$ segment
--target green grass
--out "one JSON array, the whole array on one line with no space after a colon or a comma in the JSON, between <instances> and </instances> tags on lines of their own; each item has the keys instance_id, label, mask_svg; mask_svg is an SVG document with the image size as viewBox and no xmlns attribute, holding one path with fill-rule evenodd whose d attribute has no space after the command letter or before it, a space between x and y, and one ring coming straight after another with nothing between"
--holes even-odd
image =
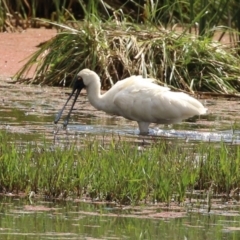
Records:
<instances>
[{"instance_id":1,"label":"green grass","mask_svg":"<svg viewBox=\"0 0 240 240\"><path fill-rule=\"evenodd\" d=\"M17 1L17 4L10 0L2 0L0 3L0 31L14 31L14 27L19 27L19 23L15 21L18 17L21 23L25 20L35 25L37 21L29 21L34 18L39 17L60 23L64 23L71 22L73 18L94 21L99 17L102 21L114 19L119 13L120 8L123 13L125 19L130 22L134 22L140 24L153 24L162 25L166 27L173 26L179 24L187 27L191 31L191 27L198 23L198 28L197 32L201 36L205 35L212 36L217 26L223 26L237 30L240 29L239 13L240 5L237 0L198 0L182 1L176 0L138 1L134 0L118 1L104 0L100 1L96 0L84 0L68 1L64 0L44 1L28 0L30 1Z\"/></svg>"},{"instance_id":2,"label":"green grass","mask_svg":"<svg viewBox=\"0 0 240 240\"><path fill-rule=\"evenodd\" d=\"M141 148L126 141L113 139L107 144L102 140L87 140L81 147L74 144L63 148L48 145L44 143L32 144L22 147L13 143L9 143L10 139L7 135L0 134L0 192L28 193L32 191L40 195L56 198L61 197L89 197L96 199L114 201L123 204L134 204L156 202L169 202L173 200L181 202L185 200L187 192L193 193L198 190L209 191L210 188L213 194L225 193L227 197L234 190L240 187L240 149L236 146L223 143L218 144L208 143L196 143L187 147L184 143L177 141L172 144L165 140L161 140L145 148Z\"/></svg>"},{"instance_id":3,"label":"green grass","mask_svg":"<svg viewBox=\"0 0 240 240\"><path fill-rule=\"evenodd\" d=\"M48 3L42 4L38 1L31 0L28 8L22 3L18 3L16 10L21 16L19 20L32 18L32 23L36 23L55 27L60 31L58 35L39 49L16 75L16 79L20 82L55 85L70 85L72 79L78 71L86 67L96 71L101 77L104 89L110 88L112 84L132 74L141 75L156 78L163 84L174 89L178 89L193 93L197 91L213 92L223 94L238 94L240 89L239 78L240 73L239 40L240 21L238 17L240 5L236 0L229 1L225 0L211 1L202 0L194 1L124 1L120 3L115 1L77 0L73 8L72 2L55 0L51 3L54 8L48 17L49 20L38 19L37 13L43 8L47 14L49 7ZM9 28L14 28L11 15L14 8L9 1L3 0L0 4L0 30L4 31ZM220 39L227 33L231 44L223 45L212 39L216 32L221 33ZM31 79L26 79L26 74L33 65L37 66L36 75Z\"/></svg>"},{"instance_id":4,"label":"green grass","mask_svg":"<svg viewBox=\"0 0 240 240\"><path fill-rule=\"evenodd\" d=\"M228 94L238 93L240 86L238 79L240 72L240 59L237 53L238 48L228 48L207 38L194 38L191 34L185 33L178 33L152 26L128 25L118 26L113 22L108 22L104 24L99 21L92 24L85 22L76 22L75 28L60 24L55 24L64 30L44 45L35 53L18 73L16 79L21 82L55 85L70 84L74 76L83 68L89 68L96 71L101 76L103 88L107 89L116 82L131 75L141 75L151 77L157 79L160 84L169 86L175 89L180 89L189 92L199 91L214 92ZM34 79L26 79L25 75L31 67L37 63L37 69Z\"/></svg>"}]
</instances>

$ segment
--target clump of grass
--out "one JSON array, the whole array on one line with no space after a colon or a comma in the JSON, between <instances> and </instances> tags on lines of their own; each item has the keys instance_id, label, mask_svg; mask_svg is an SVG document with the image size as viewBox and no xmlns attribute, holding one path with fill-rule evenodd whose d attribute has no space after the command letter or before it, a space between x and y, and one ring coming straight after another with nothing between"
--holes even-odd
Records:
<instances>
[{"instance_id":1,"label":"clump of grass","mask_svg":"<svg viewBox=\"0 0 240 240\"><path fill-rule=\"evenodd\" d=\"M220 93L237 93L239 89L239 61L238 49L236 49L238 36L237 31L229 31L232 27L239 29L237 18L239 8L234 1L221 0L213 4L204 0L192 1L184 3L166 1L163 6L159 1L148 1L140 3L136 1L117 3L110 1L78 1L79 7L82 11L83 22L77 22L72 3L67 4L65 1L63 5L58 1L54 1L55 10L54 14L58 23L44 21L48 24L52 25L65 31L60 33L52 40L43 45L30 59L27 63L18 73L15 77L21 82L30 82L54 85L65 84L69 85L73 76L81 69L87 67L97 71L103 79L103 88L108 88L117 81L132 74L138 74L156 78L163 84L190 92L197 91L208 91ZM222 37L227 31L233 33L235 46L230 50L219 44L209 40L219 28L222 31ZM17 6L25 17L36 17L37 8L41 6L33 1L28 7L28 15L26 11L26 6L22 3ZM26 74L33 64L37 64L36 74L32 80L26 79ZM194 36L186 33L191 30L197 21L199 24L198 33ZM8 11L8 4L4 1L3 8L0 7L0 16L5 16ZM165 30L174 28L177 24L182 27L183 33ZM49 3L45 3L44 8L47 13ZM33 22L42 22L35 18ZM66 23L72 26L63 25L59 23ZM219 24L226 27L218 28Z\"/></svg>"},{"instance_id":2,"label":"clump of grass","mask_svg":"<svg viewBox=\"0 0 240 240\"><path fill-rule=\"evenodd\" d=\"M38 27L40 22L33 18L39 17L60 23L71 22L72 17L79 19L92 19L96 17L100 18L104 20L118 16L120 11L126 15L123 17L129 21L141 24L151 23L158 24L160 23L166 27L173 26L176 24L193 26L197 22L199 26L198 33L200 36L204 35L213 36L215 26L221 25L240 30L238 16L240 6L236 0L219 0L214 2L203 0L192 0L184 2L174 1L137 1L133 0L119 1L103 0L99 1L91 0L65 1L55 0L51 2L34 0L13 2L8 0L4 0L0 2L0 31L13 31L17 28ZM235 37L237 42L239 40L238 33L230 37Z\"/></svg>"},{"instance_id":3,"label":"clump of grass","mask_svg":"<svg viewBox=\"0 0 240 240\"><path fill-rule=\"evenodd\" d=\"M114 201L124 204L137 204L141 202L169 202L173 199L180 202L184 201L187 191L213 189L213 194L224 193L228 196L231 191L240 187L240 151L238 147L222 143L218 145L206 143L199 143L187 148L180 142L171 145L166 141L160 141L145 149L141 149L124 141L118 141L114 139L108 144L98 140L87 140L82 147L74 145L63 148L57 147L49 147L43 143L41 145L31 144L23 148L14 144L9 144L9 140L7 135L1 133L0 138L0 192L23 192L27 193L31 191L50 197L89 197L96 199Z\"/></svg>"},{"instance_id":4,"label":"clump of grass","mask_svg":"<svg viewBox=\"0 0 240 240\"><path fill-rule=\"evenodd\" d=\"M173 88L184 90L188 92L199 91L207 91L221 93L237 93L240 88L239 80L240 70L240 59L235 48L229 49L225 49L223 45L212 41L207 38L197 38L190 34L184 33L178 33L160 28L126 24L119 26L111 22L104 23L96 22L92 24L88 22L77 23L77 25L73 28L59 24L57 25L64 30L51 40L44 45L35 53L18 73L16 77L19 82L38 83L52 85L69 85L72 79L77 72L84 68L89 68L96 71L100 75L102 79L103 88L108 88L117 81L131 75L138 75L149 76L158 79L161 84L167 85ZM37 67L36 73L33 79L26 79L24 76L35 63Z\"/></svg>"}]
</instances>

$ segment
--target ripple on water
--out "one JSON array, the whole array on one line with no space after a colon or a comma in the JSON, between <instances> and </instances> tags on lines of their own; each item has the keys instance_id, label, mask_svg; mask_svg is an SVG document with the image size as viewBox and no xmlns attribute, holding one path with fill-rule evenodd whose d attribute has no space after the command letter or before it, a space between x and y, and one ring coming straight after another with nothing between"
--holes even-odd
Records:
<instances>
[{"instance_id":1,"label":"ripple on water","mask_svg":"<svg viewBox=\"0 0 240 240\"><path fill-rule=\"evenodd\" d=\"M40 135L52 140L56 138L55 129L58 128L58 132L63 138L67 135L96 135L98 136L115 134L119 136L124 136L138 138L139 131L136 122L129 121L121 117L110 116L93 108L89 103L84 92L79 98L71 117L71 121L65 130L61 124L57 126L53 124L54 119L59 110L65 102L66 94L70 92L69 88L41 87L20 85L3 83L0 88L0 101L1 105L0 114L0 130L4 130L11 133L19 134L19 140L16 134L15 140L28 141L28 139L34 140L34 136L38 141ZM240 125L238 124L240 117L237 113L240 111L240 104L238 104L238 99L209 99L201 100L209 110L207 115L190 119L180 124L176 124L171 126L155 125L151 125L150 135L159 137L176 138L184 139L192 141L205 141L218 142L222 141L230 143L239 143L240 139ZM66 115L68 110L63 113L63 120Z\"/></svg>"},{"instance_id":2,"label":"ripple on water","mask_svg":"<svg viewBox=\"0 0 240 240\"><path fill-rule=\"evenodd\" d=\"M216 142L221 142L221 141L229 143L233 143L235 144L240 143L240 138L239 131L228 130L224 131L212 132L194 131L190 131L186 130L187 131L181 130L176 130L173 129L169 130L158 130L156 131L156 135L160 136L173 137L186 139L186 141L191 140L203 141Z\"/></svg>"}]
</instances>

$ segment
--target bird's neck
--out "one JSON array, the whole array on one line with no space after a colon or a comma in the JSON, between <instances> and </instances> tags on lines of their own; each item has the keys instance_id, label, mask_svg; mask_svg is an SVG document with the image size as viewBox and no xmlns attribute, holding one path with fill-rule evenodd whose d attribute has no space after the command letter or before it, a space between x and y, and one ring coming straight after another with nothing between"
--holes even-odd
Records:
<instances>
[{"instance_id":1,"label":"bird's neck","mask_svg":"<svg viewBox=\"0 0 240 240\"><path fill-rule=\"evenodd\" d=\"M87 89L87 91L88 99L92 106L93 106L97 109L99 110L103 110L102 101L102 96L100 90L101 86L100 83L95 85L90 85Z\"/></svg>"}]
</instances>

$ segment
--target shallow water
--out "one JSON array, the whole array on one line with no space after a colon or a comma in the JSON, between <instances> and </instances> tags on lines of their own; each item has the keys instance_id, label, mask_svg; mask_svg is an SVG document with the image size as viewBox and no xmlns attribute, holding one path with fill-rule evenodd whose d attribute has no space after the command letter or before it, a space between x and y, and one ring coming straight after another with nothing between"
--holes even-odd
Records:
<instances>
[{"instance_id":1,"label":"shallow water","mask_svg":"<svg viewBox=\"0 0 240 240\"><path fill-rule=\"evenodd\" d=\"M224 204L218 204L208 215L206 206L193 209L188 207L176 209L171 207L166 209L155 206L139 207L131 208L127 207L123 209L117 206L70 201L64 202L51 202L35 200L31 203L27 198L8 197L0 199L0 239L128 239L194 239L198 240L217 239L240 239L240 223L239 206ZM239 145L240 137L239 113L240 107L238 99L209 99L201 100L210 111L207 115L190 119L180 124L165 126L152 124L150 136L139 136L137 124L120 117L110 116L94 109L88 102L85 94L78 99L67 129L63 128L62 123L68 111L64 112L62 120L56 126L53 122L56 115L66 101L70 89L34 86L15 85L5 82L1 82L0 89L0 131L5 131L12 136L12 140L21 144L31 141L41 142L43 138L51 144L62 144L80 141L87 138L109 138L116 137L120 139L124 137L132 141L144 141L148 143L157 139L168 139L172 140L179 139L186 142L193 141L209 141L218 142L223 141Z\"/></svg>"},{"instance_id":2,"label":"shallow water","mask_svg":"<svg viewBox=\"0 0 240 240\"><path fill-rule=\"evenodd\" d=\"M38 141L44 137L49 141L64 141L68 137L69 141L88 135L98 136L105 135L112 136L110 135L125 136L137 139L139 131L136 123L125 119L121 117L111 116L96 110L91 106L87 100L85 93L81 96L76 104L67 129L61 126L68 111L65 111L59 124L55 125L53 122L56 115L66 101L68 95L72 89L64 88L42 87L34 85L21 85L2 82L0 86L0 130L5 130L9 133L13 133L14 139L21 142L26 141ZM238 113L240 109L239 99L200 99L209 110L207 115L186 120L185 122L169 126L152 124L150 134L152 136L160 138L182 139L188 141L196 140L209 141L222 141L239 144L240 138L240 129Z\"/></svg>"},{"instance_id":3,"label":"shallow water","mask_svg":"<svg viewBox=\"0 0 240 240\"><path fill-rule=\"evenodd\" d=\"M220 212L217 208L214 214L207 214L204 208L198 209L193 213L171 211L171 206L167 211L161 208L154 206L150 206L146 209L141 207L129 208L124 209L113 205L105 205L97 203L87 203L75 201L59 202L40 201L34 198L31 204L27 198L9 197L0 198L0 239L92 239L170 239L168 240L181 239L210 240L215 239L240 239L240 221L239 206L235 209L231 210L231 206L227 207L224 205Z\"/></svg>"}]
</instances>

